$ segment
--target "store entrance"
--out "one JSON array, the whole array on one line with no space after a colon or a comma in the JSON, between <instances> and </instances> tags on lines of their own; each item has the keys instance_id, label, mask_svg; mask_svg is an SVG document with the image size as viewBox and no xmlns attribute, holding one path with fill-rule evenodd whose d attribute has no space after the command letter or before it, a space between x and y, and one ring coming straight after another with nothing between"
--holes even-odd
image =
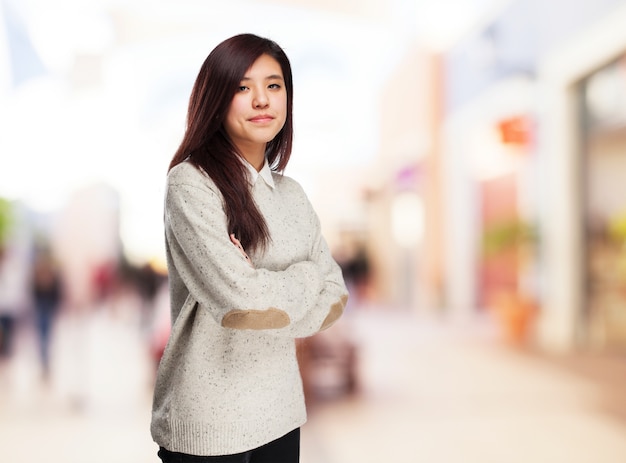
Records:
<instances>
[{"instance_id":1,"label":"store entrance","mask_svg":"<svg viewBox=\"0 0 626 463\"><path fill-rule=\"evenodd\" d=\"M583 81L580 92L583 111L583 138L582 149L584 193L583 214L585 237L585 292L586 296L584 330L591 345L605 349L626 351L626 55L620 59L600 69Z\"/></svg>"}]
</instances>

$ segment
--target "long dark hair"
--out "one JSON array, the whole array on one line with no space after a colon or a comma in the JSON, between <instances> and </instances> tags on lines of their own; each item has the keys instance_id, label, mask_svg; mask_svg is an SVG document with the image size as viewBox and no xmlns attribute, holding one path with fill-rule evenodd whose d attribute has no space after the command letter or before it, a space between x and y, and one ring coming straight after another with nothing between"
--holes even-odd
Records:
<instances>
[{"instance_id":1,"label":"long dark hair","mask_svg":"<svg viewBox=\"0 0 626 463\"><path fill-rule=\"evenodd\" d=\"M290 62L281 47L273 41L251 34L240 34L227 39L214 48L205 60L197 77L190 96L185 133L183 139L170 164L169 170L187 159L210 176L223 195L229 233L234 233L247 251L265 248L271 238L266 223L253 198L249 186L246 168L242 161L242 157L224 129L223 123L235 93L246 72L262 54L269 55L279 63L283 74L287 96L287 115L285 124L276 137L267 144L265 155L271 170L283 173L291 155L293 132L292 110L293 106L293 84Z\"/></svg>"}]
</instances>

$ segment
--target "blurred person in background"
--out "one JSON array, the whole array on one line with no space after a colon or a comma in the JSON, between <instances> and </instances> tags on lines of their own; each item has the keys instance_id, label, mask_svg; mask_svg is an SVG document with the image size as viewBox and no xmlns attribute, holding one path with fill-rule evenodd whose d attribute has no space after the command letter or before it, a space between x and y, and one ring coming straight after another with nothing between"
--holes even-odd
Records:
<instances>
[{"instance_id":1,"label":"blurred person in background","mask_svg":"<svg viewBox=\"0 0 626 463\"><path fill-rule=\"evenodd\" d=\"M23 297L19 282L15 278L19 279L19 275L13 272L11 268L12 255L6 248L1 251L0 260L0 358L7 358L12 354L15 325L19 310Z\"/></svg>"},{"instance_id":2,"label":"blurred person in background","mask_svg":"<svg viewBox=\"0 0 626 463\"><path fill-rule=\"evenodd\" d=\"M306 408L296 352L296 339L311 336L331 326L342 314L348 295L339 265L335 262L321 233L319 219L300 184L283 174L291 154L293 130L292 113L293 86L290 62L282 49L273 41L250 34L241 34L221 42L207 57L200 70L190 96L185 135L169 166L165 203L165 228L172 324L171 334L158 368L154 394L151 431L163 462L211 462L294 463L299 461L301 425L306 422Z\"/></svg>"},{"instance_id":3,"label":"blurred person in background","mask_svg":"<svg viewBox=\"0 0 626 463\"><path fill-rule=\"evenodd\" d=\"M366 300L370 276L370 260L368 254L364 245L359 245L356 249L355 253L341 263L344 279L350 291L352 303L358 303Z\"/></svg>"},{"instance_id":4,"label":"blurred person in background","mask_svg":"<svg viewBox=\"0 0 626 463\"><path fill-rule=\"evenodd\" d=\"M36 251L33 267L32 284L32 295L35 313L36 330L38 336L41 365L44 379L47 379L50 371L49 352L53 323L62 301L62 284L59 269L50 250L43 248Z\"/></svg>"},{"instance_id":5,"label":"blurred person in background","mask_svg":"<svg viewBox=\"0 0 626 463\"><path fill-rule=\"evenodd\" d=\"M21 205L15 202L11 202L0 198L0 359L10 357L13 352L16 326L29 303L29 294L28 287L29 281L28 238L23 229L25 224Z\"/></svg>"}]
</instances>

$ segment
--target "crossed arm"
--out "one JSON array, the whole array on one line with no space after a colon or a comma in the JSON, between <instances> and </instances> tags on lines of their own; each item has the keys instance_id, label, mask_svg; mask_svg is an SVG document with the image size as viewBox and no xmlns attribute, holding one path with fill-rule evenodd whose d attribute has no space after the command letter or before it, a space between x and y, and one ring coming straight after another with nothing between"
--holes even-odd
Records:
<instances>
[{"instance_id":1,"label":"crossed arm","mask_svg":"<svg viewBox=\"0 0 626 463\"><path fill-rule=\"evenodd\" d=\"M310 336L332 325L341 315L347 301L347 294L340 269L331 256L325 241L321 235L317 221L312 249L308 260L297 262L280 271L273 271L262 268L254 268L250 259L235 236L228 235L220 197L209 188L197 185L177 184L169 187L166 199L166 235L179 273L188 289L201 308L209 311L219 324L225 328L237 329L265 330L270 334L278 336L301 337Z\"/></svg>"}]
</instances>

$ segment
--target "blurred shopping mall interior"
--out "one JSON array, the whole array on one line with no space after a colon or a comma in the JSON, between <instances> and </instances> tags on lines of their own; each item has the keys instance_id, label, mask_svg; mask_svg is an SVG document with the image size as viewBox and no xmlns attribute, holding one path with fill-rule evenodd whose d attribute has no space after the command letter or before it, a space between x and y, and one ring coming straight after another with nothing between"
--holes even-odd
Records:
<instances>
[{"instance_id":1,"label":"blurred shopping mall interior","mask_svg":"<svg viewBox=\"0 0 626 463\"><path fill-rule=\"evenodd\" d=\"M286 174L301 183L318 213L330 249L343 270L351 296L343 318L333 329L298 343L310 418L303 432L303 463L378 462L397 452L397 463L431 460L446 462L626 462L626 356L626 0L234 0L226 2L211 0L0 0L0 449L11 461L150 462L157 458L148 431L152 380L170 324L163 231L164 174L184 132L188 99L196 74L209 51L225 38L245 31L272 38L286 50L294 73L294 148ZM53 283L57 309L42 313L36 287Z\"/></svg>"}]
</instances>

